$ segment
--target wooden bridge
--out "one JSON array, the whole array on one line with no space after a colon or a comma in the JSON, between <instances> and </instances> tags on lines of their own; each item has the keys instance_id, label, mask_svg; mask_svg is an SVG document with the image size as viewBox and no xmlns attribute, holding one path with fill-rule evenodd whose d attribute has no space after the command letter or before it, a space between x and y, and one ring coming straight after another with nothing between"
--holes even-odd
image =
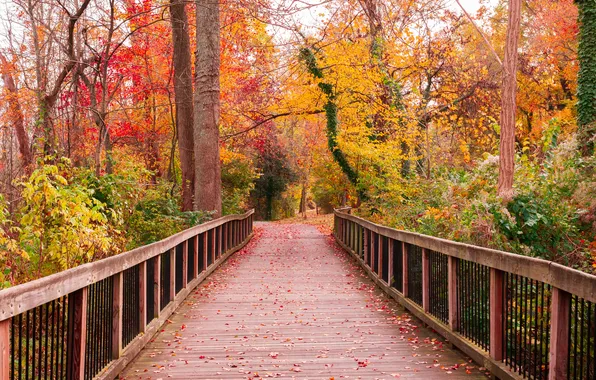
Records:
<instances>
[{"instance_id":1,"label":"wooden bridge","mask_svg":"<svg viewBox=\"0 0 596 380\"><path fill-rule=\"evenodd\" d=\"M253 214L227 216L190 229L159 242L22 285L0 291L0 379L162 379L166 378L207 379L252 379L265 377L390 379L395 378L486 378L487 374L503 379L595 379L596 363L596 277L550 262L383 227L344 212L335 211L334 239L307 225L262 224L253 230Z\"/></svg>"}]
</instances>

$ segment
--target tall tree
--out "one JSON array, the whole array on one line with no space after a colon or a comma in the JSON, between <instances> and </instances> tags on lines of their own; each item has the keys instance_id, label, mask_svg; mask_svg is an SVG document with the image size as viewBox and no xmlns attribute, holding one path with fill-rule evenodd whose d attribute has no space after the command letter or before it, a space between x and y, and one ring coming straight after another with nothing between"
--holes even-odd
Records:
<instances>
[{"instance_id":1,"label":"tall tree","mask_svg":"<svg viewBox=\"0 0 596 380\"><path fill-rule=\"evenodd\" d=\"M498 195L505 200L510 199L513 195L513 184L515 149L516 96L517 84L516 79L517 75L518 47L518 43L520 31L521 11L521 0L509 0L507 32L503 65L503 76L501 100L500 125L501 129L500 140L500 152L498 188Z\"/></svg>"},{"instance_id":2,"label":"tall tree","mask_svg":"<svg viewBox=\"0 0 596 380\"><path fill-rule=\"evenodd\" d=\"M215 211L216 218L221 215L222 207L221 184L221 167L219 153L220 83L220 7L219 0L197 0L196 21L196 61L195 78L194 111L195 192L194 206L196 210L202 210Z\"/></svg>"},{"instance_id":3,"label":"tall tree","mask_svg":"<svg viewBox=\"0 0 596 380\"><path fill-rule=\"evenodd\" d=\"M8 108L10 118L13 124L17 139L17 140L23 166L27 172L32 168L29 166L33 163L33 156L30 145L29 138L25 129L23 113L20 102L17 88L12 74L13 70L10 64L2 53L0 53L0 70L4 84L4 86L8 94L7 98L9 106Z\"/></svg>"},{"instance_id":4,"label":"tall tree","mask_svg":"<svg viewBox=\"0 0 596 380\"><path fill-rule=\"evenodd\" d=\"M576 0L579 12L579 28L580 26L578 53L579 63L580 67L578 77L578 126L581 151L584 156L590 156L594 153L596 133L596 2L592 0Z\"/></svg>"},{"instance_id":5,"label":"tall tree","mask_svg":"<svg viewBox=\"0 0 596 380\"><path fill-rule=\"evenodd\" d=\"M66 42L61 44L65 58L58 66L58 70L50 86L48 71L48 54L51 49L51 40L55 39L55 27L47 24L51 18L44 14L48 9L43 8L48 4L27 0L17 3L27 16L31 26L31 36L35 58L36 91L38 106L38 114L37 123L41 126L43 133L43 150L45 155L52 155L56 153L56 143L55 132L52 119L54 110L64 83L67 79L76 65L77 61L75 54L75 36L78 32L77 25L88 7L91 0L83 0L81 4L76 3L74 11L70 10L67 6L59 3L64 19L68 20L66 28ZM47 36L47 42L42 39Z\"/></svg>"},{"instance_id":6,"label":"tall tree","mask_svg":"<svg viewBox=\"0 0 596 380\"><path fill-rule=\"evenodd\" d=\"M185 4L184 0L171 0L170 8L172 28L173 50L174 82L174 87L176 106L176 125L182 175L182 211L191 211L193 206L195 168L194 157L193 122L193 95L189 27Z\"/></svg>"}]
</instances>

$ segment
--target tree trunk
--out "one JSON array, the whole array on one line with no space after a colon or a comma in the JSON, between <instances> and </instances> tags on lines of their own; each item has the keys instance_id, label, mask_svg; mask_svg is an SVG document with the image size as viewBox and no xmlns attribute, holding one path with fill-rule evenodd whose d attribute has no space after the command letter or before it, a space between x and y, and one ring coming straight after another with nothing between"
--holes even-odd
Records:
<instances>
[{"instance_id":1,"label":"tree trunk","mask_svg":"<svg viewBox=\"0 0 596 380\"><path fill-rule=\"evenodd\" d=\"M196 21L197 46L196 61L196 74L194 101L195 105L194 112L195 172L195 210L202 210L215 211L215 217L221 216L222 207L221 184L221 170L219 152L220 76L220 43L219 0L197 0Z\"/></svg>"},{"instance_id":2,"label":"tree trunk","mask_svg":"<svg viewBox=\"0 0 596 380\"><path fill-rule=\"evenodd\" d=\"M171 0L170 8L172 27L173 51L174 79L174 87L176 107L176 123L182 178L182 211L189 211L193 209L194 184L195 173L193 129L193 90L190 46L189 27L185 4L182 0Z\"/></svg>"},{"instance_id":3,"label":"tree trunk","mask_svg":"<svg viewBox=\"0 0 596 380\"><path fill-rule=\"evenodd\" d=\"M300 211L303 215L303 218L306 219L307 217L307 181L304 181L302 185L301 195L300 206Z\"/></svg>"},{"instance_id":4,"label":"tree trunk","mask_svg":"<svg viewBox=\"0 0 596 380\"><path fill-rule=\"evenodd\" d=\"M7 99L9 104L8 111L10 119L13 123L19 147L19 151L23 166L26 172L30 171L33 160L33 156L30 145L29 139L25 130L23 112L19 100L17 88L12 75L12 71L5 57L0 53L1 72L4 85L8 93Z\"/></svg>"},{"instance_id":5,"label":"tree trunk","mask_svg":"<svg viewBox=\"0 0 596 380\"><path fill-rule=\"evenodd\" d=\"M577 107L578 115L578 130L580 149L584 157L589 157L594 154L596 133L596 3L592 0L576 0L579 12L579 39L578 54L579 62L578 85L578 103Z\"/></svg>"},{"instance_id":6,"label":"tree trunk","mask_svg":"<svg viewBox=\"0 0 596 380\"><path fill-rule=\"evenodd\" d=\"M516 91L517 87L516 78L518 50L517 52L520 30L521 8L521 0L509 0L508 23L504 58L503 65L503 80L501 102L500 124L501 126L498 194L503 200L508 201L513 197L514 160L515 156L515 133L516 111Z\"/></svg>"}]
</instances>

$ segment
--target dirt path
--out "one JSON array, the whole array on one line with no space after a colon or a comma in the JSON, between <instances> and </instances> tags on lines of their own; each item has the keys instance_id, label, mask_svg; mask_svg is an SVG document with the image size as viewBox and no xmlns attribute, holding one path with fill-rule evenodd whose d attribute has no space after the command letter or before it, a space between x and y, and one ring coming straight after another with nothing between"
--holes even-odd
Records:
<instances>
[{"instance_id":1,"label":"dirt path","mask_svg":"<svg viewBox=\"0 0 596 380\"><path fill-rule=\"evenodd\" d=\"M405 378L433 379L440 378L486 378L457 351L452 350L432 332L419 326L417 321L375 287L353 260L313 226L286 224L257 224L256 236L246 248L236 254L193 292L173 316L170 323L147 346L121 376L128 379L157 379L174 378L197 379L249 379L265 377L278 377L306 379L382 379Z\"/></svg>"}]
</instances>

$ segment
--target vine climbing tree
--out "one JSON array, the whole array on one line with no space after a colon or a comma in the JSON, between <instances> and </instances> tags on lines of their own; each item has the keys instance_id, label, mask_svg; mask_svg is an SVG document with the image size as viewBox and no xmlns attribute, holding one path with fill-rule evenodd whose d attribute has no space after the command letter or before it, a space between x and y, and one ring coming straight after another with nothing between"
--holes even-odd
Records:
<instances>
[{"instance_id":1,"label":"vine climbing tree","mask_svg":"<svg viewBox=\"0 0 596 380\"><path fill-rule=\"evenodd\" d=\"M594 152L596 132L596 19L596 2L592 0L576 0L579 12L579 39L578 56L579 60L578 87L578 103L577 107L578 117L578 125L580 145L583 156L591 156Z\"/></svg>"},{"instance_id":2,"label":"vine climbing tree","mask_svg":"<svg viewBox=\"0 0 596 380\"><path fill-rule=\"evenodd\" d=\"M322 71L319 67L315 56L311 48L302 48L300 51L300 58L305 64L310 74L316 79L321 80L318 84L319 89L325 94L327 100L324 107L327 122L326 125L326 131L328 147L335 161L340 167L342 171L347 177L350 182L358 191L358 195L361 200L366 199L366 193L359 185L358 173L353 168L348 161L346 156L339 146L337 141L338 125L336 97L332 84L323 81L324 76Z\"/></svg>"}]
</instances>

